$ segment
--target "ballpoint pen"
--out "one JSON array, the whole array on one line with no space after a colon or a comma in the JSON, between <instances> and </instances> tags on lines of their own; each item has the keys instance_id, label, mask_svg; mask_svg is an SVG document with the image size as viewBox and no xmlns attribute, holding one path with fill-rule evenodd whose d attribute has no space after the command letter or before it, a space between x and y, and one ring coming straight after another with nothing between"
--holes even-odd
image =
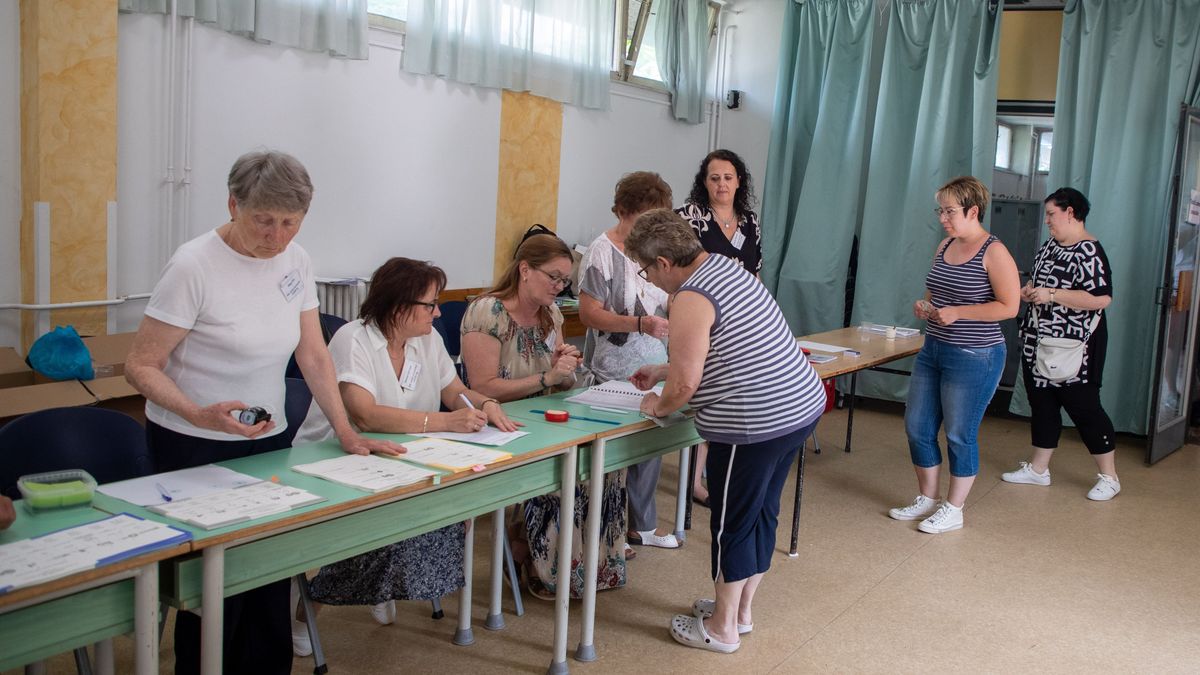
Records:
<instances>
[{"instance_id":1,"label":"ballpoint pen","mask_svg":"<svg viewBox=\"0 0 1200 675\"><path fill-rule=\"evenodd\" d=\"M165 502L172 502L173 498L170 496L169 492L161 483L155 482L154 485L157 490L162 498Z\"/></svg>"}]
</instances>

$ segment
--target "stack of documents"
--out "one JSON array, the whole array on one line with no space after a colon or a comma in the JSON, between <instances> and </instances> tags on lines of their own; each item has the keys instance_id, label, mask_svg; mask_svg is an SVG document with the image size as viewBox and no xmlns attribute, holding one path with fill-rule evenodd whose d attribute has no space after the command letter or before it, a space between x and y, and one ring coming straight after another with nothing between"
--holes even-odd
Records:
<instances>
[{"instance_id":1,"label":"stack of documents","mask_svg":"<svg viewBox=\"0 0 1200 675\"><path fill-rule=\"evenodd\" d=\"M261 481L250 485L148 507L150 511L208 530L269 516L323 501L325 498L295 487L268 481Z\"/></svg>"},{"instance_id":2,"label":"stack of documents","mask_svg":"<svg viewBox=\"0 0 1200 675\"><path fill-rule=\"evenodd\" d=\"M504 432L490 425L486 425L476 432L427 432L420 435L427 438L437 438L454 441L461 441L493 446L501 446L530 433L522 431Z\"/></svg>"},{"instance_id":3,"label":"stack of documents","mask_svg":"<svg viewBox=\"0 0 1200 675\"><path fill-rule=\"evenodd\" d=\"M419 482L439 473L434 471L375 455L347 455L337 457L308 464L293 466L291 470L349 487L375 493Z\"/></svg>"},{"instance_id":4,"label":"stack of documents","mask_svg":"<svg viewBox=\"0 0 1200 675\"><path fill-rule=\"evenodd\" d=\"M565 399L567 401L591 406L635 412L639 412L642 399L649 392L639 390L631 382L614 380L603 384L595 385L580 393ZM659 384L651 390L655 393L661 395L663 385Z\"/></svg>"},{"instance_id":5,"label":"stack of documents","mask_svg":"<svg viewBox=\"0 0 1200 675\"><path fill-rule=\"evenodd\" d=\"M894 328L896 337L903 338L914 336L920 333L920 329L895 326L890 326L871 323L862 323L858 328L858 330L882 335L886 335L888 328Z\"/></svg>"},{"instance_id":6,"label":"stack of documents","mask_svg":"<svg viewBox=\"0 0 1200 675\"><path fill-rule=\"evenodd\" d=\"M433 438L420 438L413 441L407 441L402 444L408 451L399 458L450 471L458 471L492 463L510 458L511 454L487 448L482 448L449 440Z\"/></svg>"},{"instance_id":7,"label":"stack of documents","mask_svg":"<svg viewBox=\"0 0 1200 675\"><path fill-rule=\"evenodd\" d=\"M190 533L165 524L141 519L127 514L120 514L99 521L61 530L35 538L0 545L0 593L45 582L142 554L149 551L179 544L191 539Z\"/></svg>"},{"instance_id":8,"label":"stack of documents","mask_svg":"<svg viewBox=\"0 0 1200 675\"><path fill-rule=\"evenodd\" d=\"M99 492L135 505L147 507L206 495L260 482L259 478L216 465L210 464L101 485L97 488Z\"/></svg>"}]
</instances>

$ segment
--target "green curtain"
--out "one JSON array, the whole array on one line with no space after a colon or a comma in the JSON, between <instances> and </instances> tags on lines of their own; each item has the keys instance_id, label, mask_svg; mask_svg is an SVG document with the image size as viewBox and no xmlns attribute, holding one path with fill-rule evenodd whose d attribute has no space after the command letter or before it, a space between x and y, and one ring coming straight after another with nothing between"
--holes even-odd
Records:
<instances>
[{"instance_id":1,"label":"green curtain","mask_svg":"<svg viewBox=\"0 0 1200 675\"><path fill-rule=\"evenodd\" d=\"M1166 261L1171 185L1181 103L1200 106L1200 0L1073 0L1065 7L1056 96L1054 142L1048 190L1069 185L1085 193L1093 205L1086 226L1103 243L1112 271L1114 299L1108 310L1109 338L1101 398L1118 431L1147 433L1150 388L1156 381L1154 366L1159 307L1154 301ZM1010 409L1028 415L1027 400L1020 381Z\"/></svg>"},{"instance_id":2,"label":"green curtain","mask_svg":"<svg viewBox=\"0 0 1200 675\"><path fill-rule=\"evenodd\" d=\"M326 52L333 56L362 60L368 58L368 34L367 0L177 0L176 9L177 16L188 18L193 17L202 23L261 42L319 52ZM118 10L128 12L168 14L171 10L171 0L118 0Z\"/></svg>"},{"instance_id":3,"label":"green curtain","mask_svg":"<svg viewBox=\"0 0 1200 675\"><path fill-rule=\"evenodd\" d=\"M875 38L874 0L809 0L803 4L788 2L784 18L776 99L765 180L762 222L764 263L761 277L775 296L794 333L800 336L843 326L847 267L859 217L865 149L872 98L870 94L872 44Z\"/></svg>"},{"instance_id":4,"label":"green curtain","mask_svg":"<svg viewBox=\"0 0 1200 675\"><path fill-rule=\"evenodd\" d=\"M710 41L707 0L655 0L654 4L657 14L655 36L655 54L664 83L671 94L671 107L674 118L696 124L703 122L707 77L708 54Z\"/></svg>"},{"instance_id":5,"label":"green curtain","mask_svg":"<svg viewBox=\"0 0 1200 675\"><path fill-rule=\"evenodd\" d=\"M933 212L935 190L953 177L970 174L990 185L994 162L997 65L1001 7L984 0L920 0L891 2L865 192L852 323L869 322L916 327L920 324L912 315L911 304L925 293L925 280L936 246L945 234ZM904 400L909 378L868 372L859 375L858 393L874 398Z\"/></svg>"}]
</instances>

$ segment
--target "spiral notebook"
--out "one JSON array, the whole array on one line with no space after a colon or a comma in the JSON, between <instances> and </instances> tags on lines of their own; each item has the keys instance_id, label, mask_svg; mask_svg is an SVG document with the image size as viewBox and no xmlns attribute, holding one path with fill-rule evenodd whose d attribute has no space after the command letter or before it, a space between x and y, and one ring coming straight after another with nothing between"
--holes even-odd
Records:
<instances>
[{"instance_id":1,"label":"spiral notebook","mask_svg":"<svg viewBox=\"0 0 1200 675\"><path fill-rule=\"evenodd\" d=\"M650 392L637 389L633 384L627 381L614 380L600 385L595 385L580 393L564 399L569 402L636 412L640 411L640 405L643 397ZM649 391L661 395L663 390L661 383Z\"/></svg>"}]
</instances>

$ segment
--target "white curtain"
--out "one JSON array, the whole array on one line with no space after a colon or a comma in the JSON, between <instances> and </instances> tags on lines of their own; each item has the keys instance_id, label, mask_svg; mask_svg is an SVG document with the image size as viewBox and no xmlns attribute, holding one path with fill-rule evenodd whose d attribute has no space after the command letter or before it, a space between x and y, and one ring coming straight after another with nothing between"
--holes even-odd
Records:
<instances>
[{"instance_id":1,"label":"white curtain","mask_svg":"<svg viewBox=\"0 0 1200 675\"><path fill-rule=\"evenodd\" d=\"M587 108L608 109L614 10L612 0L410 0L408 11L403 69L414 74L432 74L468 84L522 91Z\"/></svg>"},{"instance_id":2,"label":"white curtain","mask_svg":"<svg viewBox=\"0 0 1200 675\"><path fill-rule=\"evenodd\" d=\"M367 26L367 0L177 0L176 11L179 17L193 17L200 22L265 43L271 43L353 59L364 59L368 57ZM171 13L171 0L118 0L119 11L147 13Z\"/></svg>"}]
</instances>

